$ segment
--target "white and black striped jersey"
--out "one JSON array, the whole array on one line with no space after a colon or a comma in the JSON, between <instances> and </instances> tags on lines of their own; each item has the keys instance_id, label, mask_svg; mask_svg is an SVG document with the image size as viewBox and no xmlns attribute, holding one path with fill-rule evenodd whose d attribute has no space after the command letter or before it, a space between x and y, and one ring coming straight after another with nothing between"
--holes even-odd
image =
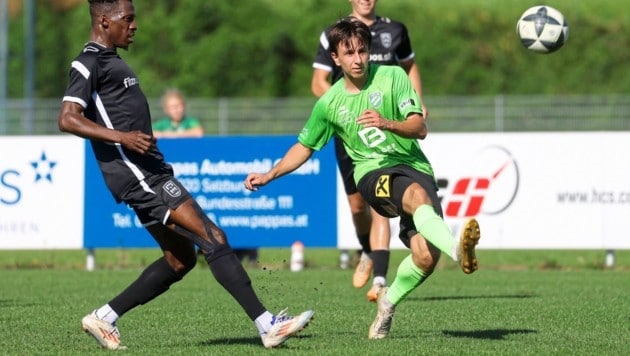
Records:
<instances>
[{"instance_id":1,"label":"white and black striped jersey","mask_svg":"<svg viewBox=\"0 0 630 356\"><path fill-rule=\"evenodd\" d=\"M372 38L369 61L376 64L393 65L414 58L414 53L412 49L407 29L405 25L399 22L390 19L386 17L381 17L377 16L375 21L369 28L371 32ZM335 65L330 53L330 48L328 39L329 27L321 34L317 52L312 66L316 69L321 69L332 72L333 83L343 76L341 69Z\"/></svg>"},{"instance_id":2,"label":"white and black striped jersey","mask_svg":"<svg viewBox=\"0 0 630 356\"><path fill-rule=\"evenodd\" d=\"M84 116L98 124L113 129L126 132L137 130L152 135L151 118L147 100L141 89L136 75L118 54L115 49L105 48L91 41L84 46L80 54L72 61L68 84L62 100L80 104L84 109ZM120 203L122 194L132 186L143 182L146 177L155 174L172 174L172 169L164 160L162 153L156 148L144 155L129 151L119 144L90 140L92 148L106 183L116 200Z\"/></svg>"}]
</instances>

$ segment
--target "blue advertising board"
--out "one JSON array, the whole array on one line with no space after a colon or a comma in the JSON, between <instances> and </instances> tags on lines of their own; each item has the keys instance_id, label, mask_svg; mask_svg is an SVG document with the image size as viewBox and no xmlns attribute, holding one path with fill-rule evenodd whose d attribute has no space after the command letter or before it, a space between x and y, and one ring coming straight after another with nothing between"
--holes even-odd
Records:
<instances>
[{"instance_id":1,"label":"blue advertising board","mask_svg":"<svg viewBox=\"0 0 630 356\"><path fill-rule=\"evenodd\" d=\"M317 152L299 169L253 192L244 189L243 181L249 172L267 172L296 141L296 136L230 136L217 137L162 139L157 143L166 159L174 168L176 176L213 221L226 232L231 246L235 248L256 247L286 247L298 240L311 247L335 247L337 242L336 163L332 144ZM141 226L132 209L123 204L117 204L106 187L88 142L86 141L84 248L125 247L156 247L157 245L146 230Z\"/></svg>"}]
</instances>

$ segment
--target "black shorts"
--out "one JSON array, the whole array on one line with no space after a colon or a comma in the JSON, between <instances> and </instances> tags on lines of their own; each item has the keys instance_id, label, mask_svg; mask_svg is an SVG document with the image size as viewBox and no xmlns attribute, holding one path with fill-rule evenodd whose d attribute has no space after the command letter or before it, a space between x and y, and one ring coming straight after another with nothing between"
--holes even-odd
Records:
<instances>
[{"instance_id":1,"label":"black shorts","mask_svg":"<svg viewBox=\"0 0 630 356\"><path fill-rule=\"evenodd\" d=\"M190 193L184 188L178 180L171 175L166 174L150 176L140 184L134 186L122 195L122 201L133 208L141 223L145 226L157 223L165 224L169 216L169 209L175 209L191 197Z\"/></svg>"},{"instance_id":2,"label":"black shorts","mask_svg":"<svg viewBox=\"0 0 630 356\"><path fill-rule=\"evenodd\" d=\"M347 195L350 195L358 192L356 184L354 180L354 165L352 160L347 153L343 144L343 142L339 137L335 135L334 137L335 151L338 166L342 179L344 186L345 191Z\"/></svg>"},{"instance_id":3,"label":"black shorts","mask_svg":"<svg viewBox=\"0 0 630 356\"><path fill-rule=\"evenodd\" d=\"M403 212L402 205L402 198L405 191L411 184L418 183L426 192L436 213L441 217L443 217L442 209L437 194L438 188L436 184L435 179L431 176L405 165L376 170L367 174L359 181L358 190L371 207L375 209L379 214L390 218L400 216L400 232L399 237L404 244L409 248L409 239L418 233L413 222L412 216L407 215Z\"/></svg>"}]
</instances>

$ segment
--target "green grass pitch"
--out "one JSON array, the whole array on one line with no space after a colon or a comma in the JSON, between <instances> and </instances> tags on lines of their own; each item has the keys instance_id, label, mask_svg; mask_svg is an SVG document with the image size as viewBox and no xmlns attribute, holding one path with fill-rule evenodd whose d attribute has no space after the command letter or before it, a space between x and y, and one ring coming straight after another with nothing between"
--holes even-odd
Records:
<instances>
[{"instance_id":1,"label":"green grass pitch","mask_svg":"<svg viewBox=\"0 0 630 356\"><path fill-rule=\"evenodd\" d=\"M315 311L315 320L296 338L289 339L281 348L269 351L263 348L255 328L237 304L214 280L207 266L201 263L183 280L161 297L128 313L118 323L127 355L256 355L265 353L311 355L625 355L630 353L630 273L627 251L617 252L617 267L603 268L603 251L479 251L480 271L466 276L444 257L435 273L398 306L390 336L382 340L367 340L367 330L375 314L375 305L366 301L367 288L354 289L351 284L352 270L342 270L337 267L338 252L334 250L306 250L307 268L301 272L290 272L287 267L289 249L262 249L258 268L246 267L264 305L274 312L286 307L294 314L310 307ZM80 330L80 318L110 298L138 276L143 266L158 256L157 249L97 251L98 269L90 273L82 268L85 257L84 251L0 251L0 352L4 355L104 355L95 341ZM398 263L405 255L405 251L394 251L388 278L392 281Z\"/></svg>"}]
</instances>

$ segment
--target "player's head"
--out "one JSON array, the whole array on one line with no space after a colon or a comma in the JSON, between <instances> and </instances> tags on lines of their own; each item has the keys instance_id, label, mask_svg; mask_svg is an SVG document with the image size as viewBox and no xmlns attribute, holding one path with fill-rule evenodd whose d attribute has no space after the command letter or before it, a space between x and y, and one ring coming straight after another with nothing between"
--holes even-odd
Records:
<instances>
[{"instance_id":1,"label":"player's head","mask_svg":"<svg viewBox=\"0 0 630 356\"><path fill-rule=\"evenodd\" d=\"M135 9L132 0L88 0L90 7L90 12L92 23L92 29L98 36L101 41L105 42L104 45L113 47L126 49L133 41L133 37L137 28L135 18Z\"/></svg>"},{"instance_id":2,"label":"player's head","mask_svg":"<svg viewBox=\"0 0 630 356\"><path fill-rule=\"evenodd\" d=\"M168 89L162 97L162 103L163 109L167 116L172 120L177 122L182 121L185 115L186 106L185 99L183 95L179 90L175 89Z\"/></svg>"},{"instance_id":3,"label":"player's head","mask_svg":"<svg viewBox=\"0 0 630 356\"><path fill-rule=\"evenodd\" d=\"M349 75L355 77L363 76L367 71L371 42L372 36L368 26L354 17L348 17L340 20L331 27L328 37L332 57L336 64L341 67L345 75Z\"/></svg>"},{"instance_id":4,"label":"player's head","mask_svg":"<svg viewBox=\"0 0 630 356\"><path fill-rule=\"evenodd\" d=\"M328 36L331 52L338 54L339 46L343 46L349 49L354 49L354 45L358 45L370 49L372 37L368 26L354 17L350 16L345 18L340 19L331 29Z\"/></svg>"}]
</instances>

